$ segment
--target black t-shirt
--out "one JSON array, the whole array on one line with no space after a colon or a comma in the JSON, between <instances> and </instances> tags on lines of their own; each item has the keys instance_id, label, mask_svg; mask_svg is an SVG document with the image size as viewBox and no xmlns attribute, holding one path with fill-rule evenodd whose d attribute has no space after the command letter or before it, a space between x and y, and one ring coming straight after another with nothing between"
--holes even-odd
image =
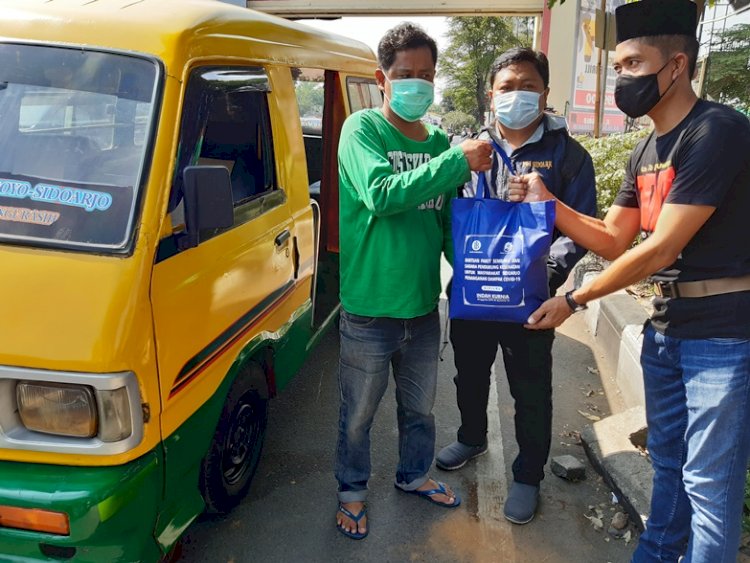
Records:
<instances>
[{"instance_id":1,"label":"black t-shirt","mask_svg":"<svg viewBox=\"0 0 750 563\"><path fill-rule=\"evenodd\" d=\"M750 121L740 113L720 104L699 100L682 122L667 134L658 137L654 134L639 144L632 153L623 184L614 204L625 207L640 207L642 233L646 236L653 232L663 203L713 206L716 210L688 243L674 264L654 274L653 281L676 281L681 282L750 275ZM682 338L700 338L723 337L750 338L750 290L735 293L697 298L655 298L652 321L656 329L665 334Z\"/></svg>"}]
</instances>

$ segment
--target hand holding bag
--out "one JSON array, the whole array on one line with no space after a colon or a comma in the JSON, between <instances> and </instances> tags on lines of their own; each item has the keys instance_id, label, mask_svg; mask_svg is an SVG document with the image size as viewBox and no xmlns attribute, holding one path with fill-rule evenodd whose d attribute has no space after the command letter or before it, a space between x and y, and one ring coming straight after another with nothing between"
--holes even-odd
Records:
<instances>
[{"instance_id":1,"label":"hand holding bag","mask_svg":"<svg viewBox=\"0 0 750 563\"><path fill-rule=\"evenodd\" d=\"M449 318L525 323L530 315L549 297L546 263L552 240L555 215L555 201L514 203L488 197L485 174L480 171L475 198L456 198L452 203L452 230L454 249L454 274L450 298Z\"/></svg>"}]
</instances>

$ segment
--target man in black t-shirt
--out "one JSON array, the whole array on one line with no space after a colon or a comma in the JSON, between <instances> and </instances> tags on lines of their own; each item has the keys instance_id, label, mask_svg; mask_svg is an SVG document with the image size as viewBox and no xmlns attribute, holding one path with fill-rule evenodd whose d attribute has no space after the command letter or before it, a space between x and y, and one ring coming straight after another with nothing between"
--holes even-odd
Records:
<instances>
[{"instance_id":1,"label":"man in black t-shirt","mask_svg":"<svg viewBox=\"0 0 750 563\"><path fill-rule=\"evenodd\" d=\"M650 276L655 285L655 312L644 332L642 359L649 431L648 446L655 472L650 516L632 561L674 561L729 562L736 561L748 458L750 454L750 246L745 235L750 217L750 121L726 106L697 99L690 84L699 48L695 36L697 9L690 0L642 0L616 9L617 41L614 66L618 74L615 101L629 117L650 116L655 131L633 150L621 190L604 220L584 217L557 200L556 226L577 243L615 262L593 281L565 295L548 300L529 318L528 328L546 329L557 326L588 302ZM512 199L552 199L540 177L531 173L511 184ZM639 230L646 239L627 253Z\"/></svg>"}]
</instances>

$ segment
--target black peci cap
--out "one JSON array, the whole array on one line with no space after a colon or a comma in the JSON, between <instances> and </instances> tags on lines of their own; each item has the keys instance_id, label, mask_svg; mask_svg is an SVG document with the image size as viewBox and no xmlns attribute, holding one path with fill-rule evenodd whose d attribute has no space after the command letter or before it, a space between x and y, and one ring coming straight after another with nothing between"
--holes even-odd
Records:
<instances>
[{"instance_id":1,"label":"black peci cap","mask_svg":"<svg viewBox=\"0 0 750 563\"><path fill-rule=\"evenodd\" d=\"M697 5L690 0L642 0L637 2L624 4L615 9L616 29L616 41L619 43L632 38L659 35L684 35L695 36L698 18Z\"/></svg>"}]
</instances>

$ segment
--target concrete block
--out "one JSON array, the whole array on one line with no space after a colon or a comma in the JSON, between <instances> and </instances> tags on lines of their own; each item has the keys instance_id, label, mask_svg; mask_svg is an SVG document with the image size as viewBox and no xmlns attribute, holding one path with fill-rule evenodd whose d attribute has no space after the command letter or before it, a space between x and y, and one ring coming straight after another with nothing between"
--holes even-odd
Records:
<instances>
[{"instance_id":1,"label":"concrete block","mask_svg":"<svg viewBox=\"0 0 750 563\"><path fill-rule=\"evenodd\" d=\"M598 299L588 303L588 307L584 314L587 327L592 336L597 335L600 310L600 300ZM600 273L596 272L587 272L580 278L580 283L577 287L584 285L595 278Z\"/></svg>"},{"instance_id":2,"label":"concrete block","mask_svg":"<svg viewBox=\"0 0 750 563\"><path fill-rule=\"evenodd\" d=\"M554 474L564 479L571 481L579 481L585 479L586 475L585 470L585 465L572 455L563 455L559 456L553 457L551 461L551 469Z\"/></svg>"},{"instance_id":3,"label":"concrete block","mask_svg":"<svg viewBox=\"0 0 750 563\"><path fill-rule=\"evenodd\" d=\"M597 343L611 369L616 372L619 359L621 336L626 326L631 325L642 325L647 318L645 310L629 294L614 294L600 299L600 311L596 335Z\"/></svg>"},{"instance_id":4,"label":"concrete block","mask_svg":"<svg viewBox=\"0 0 750 563\"><path fill-rule=\"evenodd\" d=\"M622 331L615 379L626 407L645 406L645 399L642 370L640 362L640 356L643 340L642 334L643 324L625 326Z\"/></svg>"},{"instance_id":5,"label":"concrete block","mask_svg":"<svg viewBox=\"0 0 750 563\"><path fill-rule=\"evenodd\" d=\"M594 300L588 304L588 308L584 311L586 326L592 336L596 336L598 331L598 327L600 315L600 300Z\"/></svg>"},{"instance_id":6,"label":"concrete block","mask_svg":"<svg viewBox=\"0 0 750 563\"><path fill-rule=\"evenodd\" d=\"M581 438L588 457L594 467L603 477L616 494L621 505L626 509L631 520L642 530L650 512L650 501L652 489L653 470L650 462L631 442L628 436L646 426L645 408L638 406L604 419L584 428L581 434Z\"/></svg>"},{"instance_id":7,"label":"concrete block","mask_svg":"<svg viewBox=\"0 0 750 563\"><path fill-rule=\"evenodd\" d=\"M601 299L602 305L602 313L610 318L613 326L620 334L626 325L642 325L647 320L648 316L644 309L633 297L626 293L617 293L605 297Z\"/></svg>"}]
</instances>

